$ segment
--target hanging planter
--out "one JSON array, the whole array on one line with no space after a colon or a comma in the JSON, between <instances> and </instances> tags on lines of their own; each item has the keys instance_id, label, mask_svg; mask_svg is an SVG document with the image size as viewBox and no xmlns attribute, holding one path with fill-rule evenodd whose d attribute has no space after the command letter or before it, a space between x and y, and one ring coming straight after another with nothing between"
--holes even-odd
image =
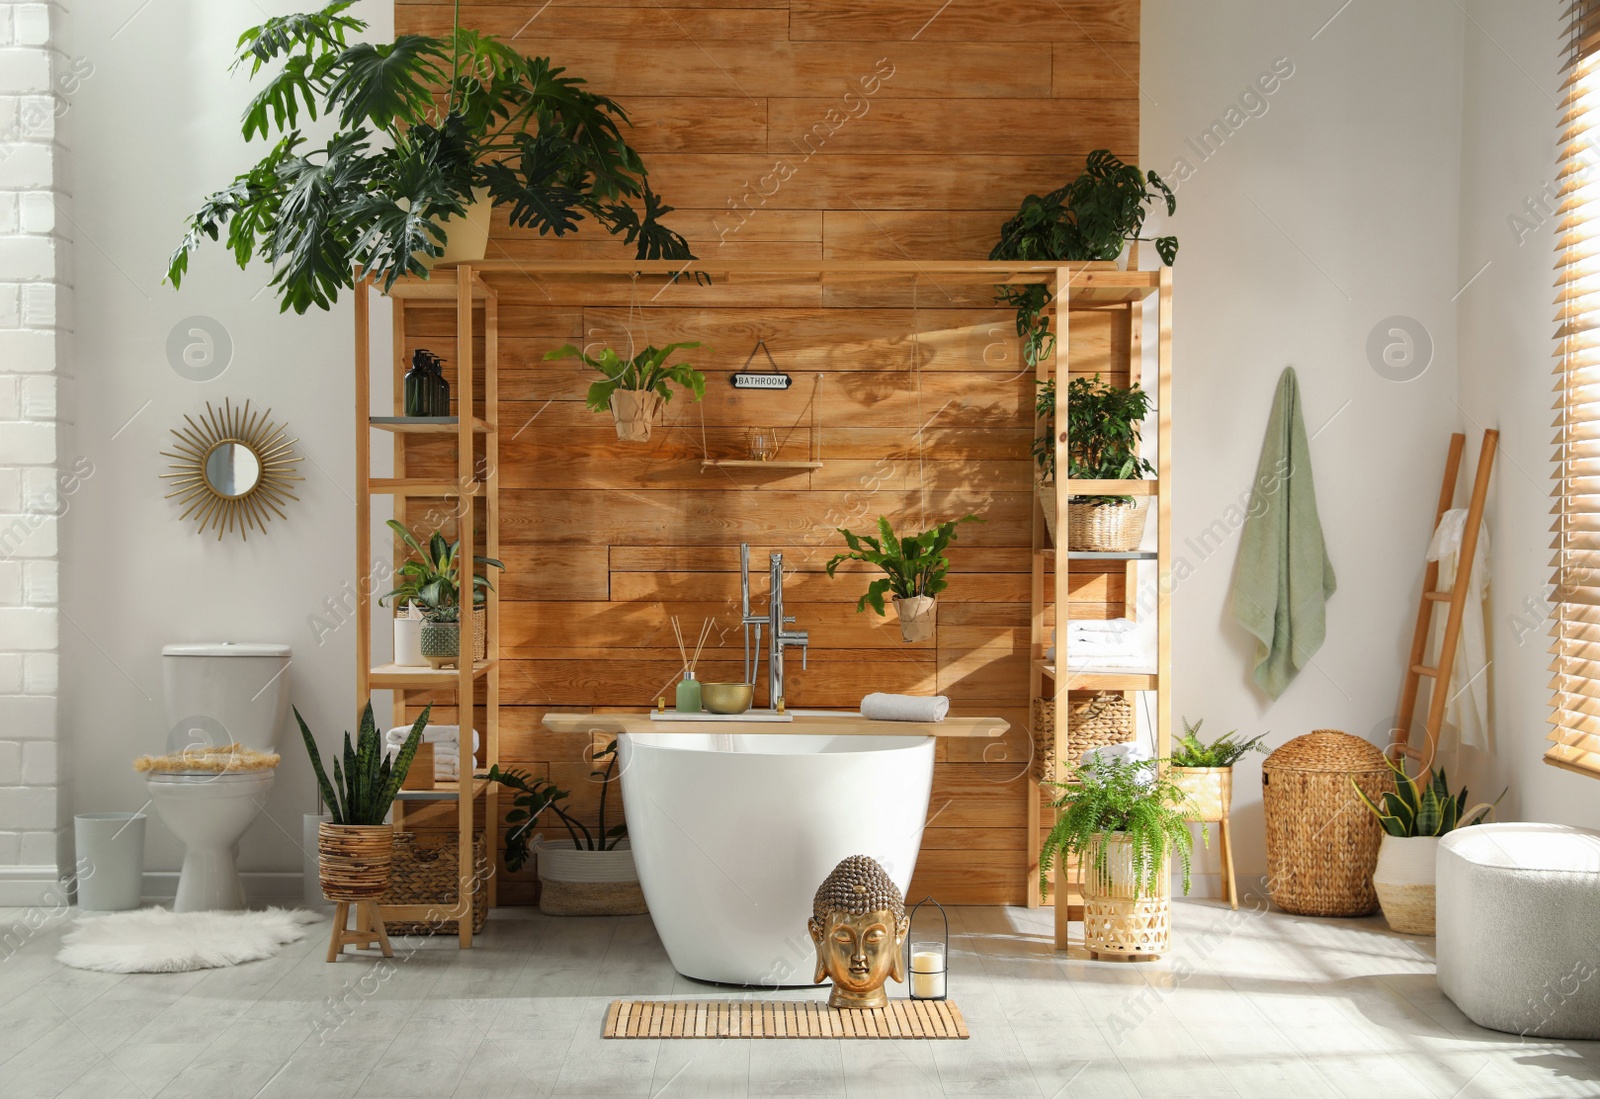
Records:
<instances>
[{"instance_id":1,"label":"hanging planter","mask_svg":"<svg viewBox=\"0 0 1600 1099\"><path fill-rule=\"evenodd\" d=\"M934 635L936 616L936 599L930 596L894 596L892 602L900 624L903 641L916 642L927 640Z\"/></svg>"},{"instance_id":2,"label":"hanging planter","mask_svg":"<svg viewBox=\"0 0 1600 1099\"><path fill-rule=\"evenodd\" d=\"M604 379L593 383L586 394L586 407L593 412L612 411L618 439L629 442L648 442L656 419L673 395L672 383L689 390L696 402L704 396L705 376L685 361L668 365L667 361L676 351L701 347L698 342L681 342L658 348L651 344L629 360L623 360L611 347L604 348L598 357L592 357L570 343L547 353L544 360L576 358L605 375Z\"/></svg>"}]
</instances>

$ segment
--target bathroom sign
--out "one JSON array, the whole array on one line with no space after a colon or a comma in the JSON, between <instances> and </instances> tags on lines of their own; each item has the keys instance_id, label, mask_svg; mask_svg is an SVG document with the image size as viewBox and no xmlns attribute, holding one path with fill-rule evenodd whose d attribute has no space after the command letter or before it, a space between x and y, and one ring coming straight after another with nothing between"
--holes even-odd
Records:
<instances>
[{"instance_id":1,"label":"bathroom sign","mask_svg":"<svg viewBox=\"0 0 1600 1099\"><path fill-rule=\"evenodd\" d=\"M792 378L779 369L763 339L759 339L740 370L730 376L732 386L736 389L759 390L787 390L792 384ZM758 350L765 355L771 367L771 371L753 371L749 369Z\"/></svg>"}]
</instances>

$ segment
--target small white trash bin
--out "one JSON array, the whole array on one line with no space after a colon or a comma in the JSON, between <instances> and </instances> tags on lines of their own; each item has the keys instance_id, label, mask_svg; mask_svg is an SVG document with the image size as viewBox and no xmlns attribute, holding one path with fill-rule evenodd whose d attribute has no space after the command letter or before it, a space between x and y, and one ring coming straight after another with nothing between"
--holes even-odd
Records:
<instances>
[{"instance_id":1,"label":"small white trash bin","mask_svg":"<svg viewBox=\"0 0 1600 1099\"><path fill-rule=\"evenodd\" d=\"M75 839L79 873L77 881L77 905L83 911L119 911L140 908L146 817L141 813L93 813L75 815Z\"/></svg>"}]
</instances>

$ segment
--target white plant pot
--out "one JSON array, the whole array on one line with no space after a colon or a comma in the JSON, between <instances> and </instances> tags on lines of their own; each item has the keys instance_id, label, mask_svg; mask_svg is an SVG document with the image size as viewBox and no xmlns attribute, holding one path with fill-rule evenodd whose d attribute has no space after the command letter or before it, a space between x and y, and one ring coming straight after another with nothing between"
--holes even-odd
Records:
<instances>
[{"instance_id":1,"label":"white plant pot","mask_svg":"<svg viewBox=\"0 0 1600 1099\"><path fill-rule=\"evenodd\" d=\"M608 915L641 914L647 911L629 841L623 840L613 850L599 851L577 849L563 838L552 840L541 837L530 845L536 856L541 889L539 907L546 915Z\"/></svg>"},{"instance_id":2,"label":"white plant pot","mask_svg":"<svg viewBox=\"0 0 1600 1099\"><path fill-rule=\"evenodd\" d=\"M1384 834L1373 876L1373 883L1386 920L1392 930L1402 934L1431 935L1435 934L1436 896L1436 863L1439 837L1402 837Z\"/></svg>"},{"instance_id":3,"label":"white plant pot","mask_svg":"<svg viewBox=\"0 0 1600 1099\"><path fill-rule=\"evenodd\" d=\"M420 616L415 618L397 617L393 620L394 640L394 663L401 667L430 667L428 659L422 654L421 639L423 620Z\"/></svg>"}]
</instances>

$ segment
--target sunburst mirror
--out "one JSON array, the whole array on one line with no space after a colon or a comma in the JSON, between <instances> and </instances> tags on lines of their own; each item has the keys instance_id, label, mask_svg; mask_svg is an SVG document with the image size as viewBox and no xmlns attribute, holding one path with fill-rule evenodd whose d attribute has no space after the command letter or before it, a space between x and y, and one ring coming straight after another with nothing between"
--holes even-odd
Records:
<instances>
[{"instance_id":1,"label":"sunburst mirror","mask_svg":"<svg viewBox=\"0 0 1600 1099\"><path fill-rule=\"evenodd\" d=\"M297 440L285 438L284 424L273 424L270 411L252 412L248 400L240 410L225 400L220 410L206 402L206 413L198 419L185 415L187 427L173 428L175 452L160 452L175 461L161 477L172 481L173 491L166 495L185 507L179 518L196 520L199 534L215 528L218 540L235 531L245 540L249 528L263 532L272 515L287 519L281 507L298 498L289 491L289 482L304 480L295 474L299 458L292 450Z\"/></svg>"}]
</instances>

